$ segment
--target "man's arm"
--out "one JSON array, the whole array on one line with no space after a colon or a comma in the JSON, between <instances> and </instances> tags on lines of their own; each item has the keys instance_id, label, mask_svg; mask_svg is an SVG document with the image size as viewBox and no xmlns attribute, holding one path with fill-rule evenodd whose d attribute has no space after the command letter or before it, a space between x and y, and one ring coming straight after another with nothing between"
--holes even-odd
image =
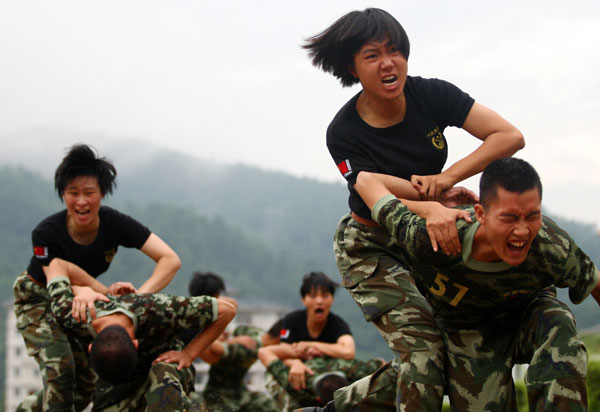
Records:
<instances>
[{"instance_id":1,"label":"man's arm","mask_svg":"<svg viewBox=\"0 0 600 412\"><path fill-rule=\"evenodd\" d=\"M224 331L226 327L236 315L237 305L233 299L225 298L217 298L218 310L218 315L217 319L199 333L186 346L182 351L168 351L158 356L152 363L163 362L178 363L178 369L180 370L185 367L189 367L197 357L201 356L207 349Z\"/></svg>"},{"instance_id":2,"label":"man's arm","mask_svg":"<svg viewBox=\"0 0 600 412\"><path fill-rule=\"evenodd\" d=\"M50 299L51 312L54 318L61 328L71 334L83 338L91 338L91 335L85 323L80 322L72 316L73 304L74 297L72 288L67 274L69 270L69 262L56 258L54 258L47 267L46 273L47 279L47 288Z\"/></svg>"},{"instance_id":3,"label":"man's arm","mask_svg":"<svg viewBox=\"0 0 600 412\"><path fill-rule=\"evenodd\" d=\"M259 359L267 369L273 366L275 361L281 360L285 366L289 369L287 376L287 383L285 380L285 374L275 373L273 375L280 385L288 391L288 384L291 384L292 388L296 390L304 390L306 387L306 374L314 375L314 372L302 362L293 346L287 343L279 343L281 344L259 348L258 355Z\"/></svg>"},{"instance_id":4,"label":"man's arm","mask_svg":"<svg viewBox=\"0 0 600 412\"><path fill-rule=\"evenodd\" d=\"M393 194L413 213L426 220L426 226L433 250L438 252L438 245L446 255L455 255L461 252L461 246L456 227L456 220L463 218L468 222L472 221L467 211L447 208L436 202L420 201L416 190L406 181L402 184L397 184L396 189L402 188L402 193L398 189L395 194L383 180L378 178L372 173L361 171L358 176L355 187L371 211L380 199ZM410 195L407 197L397 196L403 193ZM372 218L377 221L376 216Z\"/></svg>"},{"instance_id":5,"label":"man's arm","mask_svg":"<svg viewBox=\"0 0 600 412\"><path fill-rule=\"evenodd\" d=\"M241 348L235 346L241 346L250 351L255 351L257 346L256 342L252 337L245 335L241 335L225 340L217 339L199 356L208 364L212 365L220 361L225 355L226 347L229 347L228 358L232 356L234 357L243 352L240 352Z\"/></svg>"}]
</instances>

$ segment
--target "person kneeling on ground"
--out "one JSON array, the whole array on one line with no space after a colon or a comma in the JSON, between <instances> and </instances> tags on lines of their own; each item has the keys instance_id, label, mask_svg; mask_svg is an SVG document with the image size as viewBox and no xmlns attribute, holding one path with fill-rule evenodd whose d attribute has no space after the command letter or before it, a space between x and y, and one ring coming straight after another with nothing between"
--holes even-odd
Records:
<instances>
[{"instance_id":1,"label":"person kneeling on ground","mask_svg":"<svg viewBox=\"0 0 600 412\"><path fill-rule=\"evenodd\" d=\"M78 267L56 257L50 263L46 272L48 293L50 297L52 314L65 333L88 342L92 366L100 377L94 395L94 411L127 411L201 410L199 406L192 403L187 395L193 390L194 374L192 363L222 332L235 315L238 304L233 299L203 296L190 298L163 294L125 294L114 297L107 297L87 287L71 286L71 279L77 278ZM200 332L185 348L177 333L189 327L199 328Z\"/></svg>"},{"instance_id":2,"label":"person kneeling on ground","mask_svg":"<svg viewBox=\"0 0 600 412\"><path fill-rule=\"evenodd\" d=\"M240 325L235 328L230 338L225 332L207 348L200 356L202 360L211 365L208 374L208 380L202 394L203 402L207 409L211 411L230 412L280 412L273 400L264 393L250 390L246 385L245 376L247 372L257 359L257 352L260 346L279 343L279 332L281 328L281 324L279 320L268 332L263 332L260 328L249 325ZM211 272L194 272L189 285L190 296L197 296L205 295L220 298L222 293L226 291L225 284L221 277Z\"/></svg>"}]
</instances>

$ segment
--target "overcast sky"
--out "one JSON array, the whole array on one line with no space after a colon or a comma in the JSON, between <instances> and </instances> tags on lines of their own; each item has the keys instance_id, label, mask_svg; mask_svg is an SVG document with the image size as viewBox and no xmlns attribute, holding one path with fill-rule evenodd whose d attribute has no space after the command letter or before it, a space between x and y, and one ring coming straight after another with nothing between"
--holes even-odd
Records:
<instances>
[{"instance_id":1,"label":"overcast sky","mask_svg":"<svg viewBox=\"0 0 600 412\"><path fill-rule=\"evenodd\" d=\"M65 130L85 134L97 134L116 139L137 138L200 157L229 163L239 162L327 181L342 181L325 147L325 130L332 116L360 87L342 88L335 78L315 69L299 46L306 37L316 33L350 10L374 6L386 9L402 23L411 40L409 74L450 80L483 104L496 110L525 133L527 147L517 155L531 162L539 171L545 186L544 206L552 212L600 225L600 170L598 124L600 104L600 3L596 1L406 1L283 1L279 0L179 1L126 0L22 1L0 0L0 131L1 135L36 129ZM448 165L475 149L478 141L459 129L446 129L450 155ZM474 189L474 178L466 184Z\"/></svg>"}]
</instances>

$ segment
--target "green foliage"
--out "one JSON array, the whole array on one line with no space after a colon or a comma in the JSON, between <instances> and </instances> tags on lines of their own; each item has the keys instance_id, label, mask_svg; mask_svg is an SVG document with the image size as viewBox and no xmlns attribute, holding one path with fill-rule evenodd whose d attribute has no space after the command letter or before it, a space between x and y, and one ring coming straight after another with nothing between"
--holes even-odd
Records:
<instances>
[{"instance_id":1,"label":"green foliage","mask_svg":"<svg viewBox=\"0 0 600 412\"><path fill-rule=\"evenodd\" d=\"M596 355L600 354L600 333L596 333L594 334L590 334L582 335L582 339L584 342L589 355L597 354Z\"/></svg>"},{"instance_id":2,"label":"green foliage","mask_svg":"<svg viewBox=\"0 0 600 412\"><path fill-rule=\"evenodd\" d=\"M588 408L589 411L600 411L600 361L591 361L588 363L587 382ZM518 412L529 412L527 390L524 381L517 381L515 384L517 396Z\"/></svg>"},{"instance_id":3,"label":"green foliage","mask_svg":"<svg viewBox=\"0 0 600 412\"><path fill-rule=\"evenodd\" d=\"M588 407L590 411L600 411L600 361L591 361L588 365L587 387L588 389Z\"/></svg>"}]
</instances>

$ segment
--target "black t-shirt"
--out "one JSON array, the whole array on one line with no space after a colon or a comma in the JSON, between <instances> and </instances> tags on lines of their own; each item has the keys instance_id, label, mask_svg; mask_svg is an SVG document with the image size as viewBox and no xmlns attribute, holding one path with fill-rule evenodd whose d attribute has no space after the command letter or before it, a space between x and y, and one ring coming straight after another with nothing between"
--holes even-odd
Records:
<instances>
[{"instance_id":1,"label":"black t-shirt","mask_svg":"<svg viewBox=\"0 0 600 412\"><path fill-rule=\"evenodd\" d=\"M285 316L282 322L282 327L280 337L282 342L292 343L302 341L318 341L326 343L336 343L339 337L346 334L351 335L350 327L342 318L330 312L328 316L326 325L320 335L316 339L310 336L307 326L307 309L294 311Z\"/></svg>"},{"instance_id":2,"label":"black t-shirt","mask_svg":"<svg viewBox=\"0 0 600 412\"><path fill-rule=\"evenodd\" d=\"M406 98L406 113L403 121L395 125L385 128L372 127L363 120L356 111L356 103L360 93L356 95L339 110L327 129L327 145L331 155L338 168L347 181L350 192L349 201L350 209L362 217L370 219L370 211L353 187L359 171L375 172L394 176L409 180L412 174L429 175L440 173L447 159L447 145L443 132L447 126L462 126L474 102L471 97L452 84L442 80L408 76L404 90Z\"/></svg>"},{"instance_id":3,"label":"black t-shirt","mask_svg":"<svg viewBox=\"0 0 600 412\"><path fill-rule=\"evenodd\" d=\"M97 236L93 243L89 245L81 245L75 242L68 233L66 224L67 214L66 209L48 217L38 224L32 233L33 255L27 270L30 275L42 284L47 283L42 267L48 265L53 258L57 257L78 265L92 276L96 277L107 270L119 246L141 248L151 234L149 229L131 217L106 206L101 206L99 210L100 225Z\"/></svg>"}]
</instances>

